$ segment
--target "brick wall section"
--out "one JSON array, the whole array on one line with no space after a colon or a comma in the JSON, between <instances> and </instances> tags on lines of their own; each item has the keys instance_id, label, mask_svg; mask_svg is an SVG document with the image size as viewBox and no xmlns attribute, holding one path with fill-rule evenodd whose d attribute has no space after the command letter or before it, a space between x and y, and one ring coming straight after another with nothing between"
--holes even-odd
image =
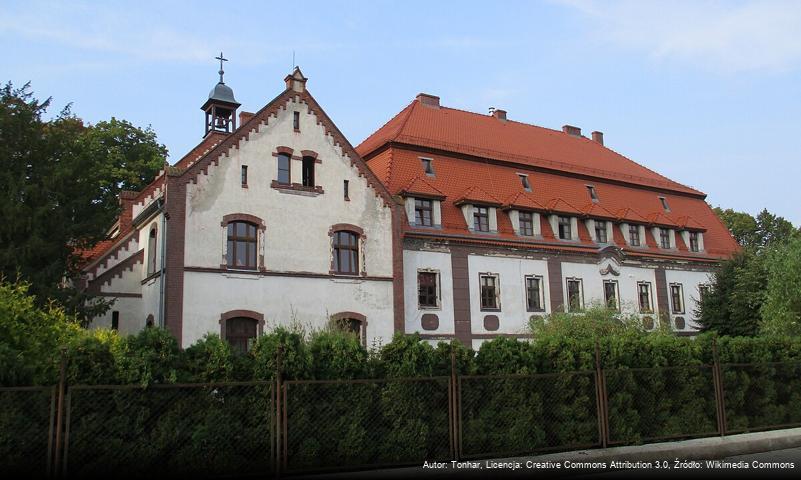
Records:
<instances>
[{"instance_id":1,"label":"brick wall section","mask_svg":"<svg viewBox=\"0 0 801 480\"><path fill-rule=\"evenodd\" d=\"M164 320L166 328L177 338L179 346L183 346L182 339L184 264L186 200L186 180L179 177L169 176L167 186L165 212L167 216L166 226L166 243L165 290Z\"/></svg>"},{"instance_id":2,"label":"brick wall section","mask_svg":"<svg viewBox=\"0 0 801 480\"><path fill-rule=\"evenodd\" d=\"M403 255L403 247L402 228L403 222L407 221L404 208L398 205L392 205L392 244L393 298L394 333L405 333L405 313Z\"/></svg>"},{"instance_id":3,"label":"brick wall section","mask_svg":"<svg viewBox=\"0 0 801 480\"><path fill-rule=\"evenodd\" d=\"M551 312L563 311L564 296L563 292L562 273L561 260L558 258L548 258L547 262L548 268L550 298L551 302Z\"/></svg>"},{"instance_id":4,"label":"brick wall section","mask_svg":"<svg viewBox=\"0 0 801 480\"><path fill-rule=\"evenodd\" d=\"M451 251L453 290L454 312L454 326L456 338L469 347L472 345L471 313L470 306L470 286L467 249L451 247Z\"/></svg>"},{"instance_id":5,"label":"brick wall section","mask_svg":"<svg viewBox=\"0 0 801 480\"><path fill-rule=\"evenodd\" d=\"M655 278L656 286L655 284L657 304L658 311L662 315L669 315L667 292L666 274L664 268L657 268L655 271Z\"/></svg>"}]
</instances>

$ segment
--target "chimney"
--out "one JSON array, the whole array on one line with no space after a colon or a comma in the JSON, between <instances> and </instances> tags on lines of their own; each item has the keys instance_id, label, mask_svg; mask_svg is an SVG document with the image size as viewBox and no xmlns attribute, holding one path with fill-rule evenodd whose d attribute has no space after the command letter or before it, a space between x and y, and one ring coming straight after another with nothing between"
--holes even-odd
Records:
<instances>
[{"instance_id":1,"label":"chimney","mask_svg":"<svg viewBox=\"0 0 801 480\"><path fill-rule=\"evenodd\" d=\"M506 114L508 113L504 110L498 109L494 109L493 113L492 111L492 116L497 119L504 121L508 120L507 119Z\"/></svg>"},{"instance_id":2,"label":"chimney","mask_svg":"<svg viewBox=\"0 0 801 480\"><path fill-rule=\"evenodd\" d=\"M300 69L296 66L291 74L285 77L286 87L288 90L292 90L296 92L301 93L305 90L305 86L307 79L302 73Z\"/></svg>"},{"instance_id":3,"label":"chimney","mask_svg":"<svg viewBox=\"0 0 801 480\"><path fill-rule=\"evenodd\" d=\"M440 97L424 93L419 93L416 98L422 105L434 108L440 108Z\"/></svg>"},{"instance_id":4,"label":"chimney","mask_svg":"<svg viewBox=\"0 0 801 480\"><path fill-rule=\"evenodd\" d=\"M565 133L572 136L580 137L581 135L581 129L578 127L573 126L569 125L563 125L562 130Z\"/></svg>"},{"instance_id":5,"label":"chimney","mask_svg":"<svg viewBox=\"0 0 801 480\"><path fill-rule=\"evenodd\" d=\"M604 145L603 134L603 132L597 131L593 131L592 134L592 140L600 144L600 145Z\"/></svg>"},{"instance_id":6,"label":"chimney","mask_svg":"<svg viewBox=\"0 0 801 480\"><path fill-rule=\"evenodd\" d=\"M243 111L239 113L239 122L240 126L245 124L248 121L254 116L255 116L255 113Z\"/></svg>"}]
</instances>

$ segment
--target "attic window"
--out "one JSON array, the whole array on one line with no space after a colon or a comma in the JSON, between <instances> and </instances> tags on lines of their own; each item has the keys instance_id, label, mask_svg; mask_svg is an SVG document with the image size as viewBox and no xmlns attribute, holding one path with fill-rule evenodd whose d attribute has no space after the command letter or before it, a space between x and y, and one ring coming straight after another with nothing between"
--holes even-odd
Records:
<instances>
[{"instance_id":1,"label":"attic window","mask_svg":"<svg viewBox=\"0 0 801 480\"><path fill-rule=\"evenodd\" d=\"M525 191L529 192L531 191L531 187L528 178L528 176L524 174L518 174L519 178L520 176L521 183Z\"/></svg>"},{"instance_id":2,"label":"attic window","mask_svg":"<svg viewBox=\"0 0 801 480\"><path fill-rule=\"evenodd\" d=\"M435 174L433 168L433 160L429 158L420 158L425 174L430 176L434 176Z\"/></svg>"},{"instance_id":3,"label":"attic window","mask_svg":"<svg viewBox=\"0 0 801 480\"><path fill-rule=\"evenodd\" d=\"M299 126L300 120L300 112L295 111L294 113L293 111L293 127L294 131L298 132L300 129L300 124Z\"/></svg>"},{"instance_id":4,"label":"attic window","mask_svg":"<svg viewBox=\"0 0 801 480\"><path fill-rule=\"evenodd\" d=\"M597 194L593 185L586 185L587 188L592 201L594 202L598 202L599 200Z\"/></svg>"},{"instance_id":5,"label":"attic window","mask_svg":"<svg viewBox=\"0 0 801 480\"><path fill-rule=\"evenodd\" d=\"M660 196L659 199L661 203L663 208L666 212L670 212L670 209L667 202L666 198Z\"/></svg>"}]
</instances>

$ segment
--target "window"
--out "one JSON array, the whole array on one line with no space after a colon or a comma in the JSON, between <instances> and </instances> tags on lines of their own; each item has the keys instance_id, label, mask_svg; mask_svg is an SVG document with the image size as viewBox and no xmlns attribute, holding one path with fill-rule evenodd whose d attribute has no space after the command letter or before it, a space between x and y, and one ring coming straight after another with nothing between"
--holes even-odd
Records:
<instances>
[{"instance_id":1,"label":"window","mask_svg":"<svg viewBox=\"0 0 801 480\"><path fill-rule=\"evenodd\" d=\"M286 154L282 153L277 155L278 163L278 174L277 179L278 183L283 184L290 184L290 156Z\"/></svg>"},{"instance_id":2,"label":"window","mask_svg":"<svg viewBox=\"0 0 801 480\"><path fill-rule=\"evenodd\" d=\"M428 158L420 158L425 174L431 176L433 176L434 175L433 164L432 165L433 160Z\"/></svg>"},{"instance_id":3,"label":"window","mask_svg":"<svg viewBox=\"0 0 801 480\"><path fill-rule=\"evenodd\" d=\"M421 199L415 199L415 224L425 226L433 226L432 213L433 209L431 200Z\"/></svg>"},{"instance_id":4,"label":"window","mask_svg":"<svg viewBox=\"0 0 801 480\"><path fill-rule=\"evenodd\" d=\"M604 288L604 298L605 304L608 309L615 310L619 311L620 307L618 297L618 285L617 281L611 280L605 280L603 284Z\"/></svg>"},{"instance_id":5,"label":"window","mask_svg":"<svg viewBox=\"0 0 801 480\"><path fill-rule=\"evenodd\" d=\"M343 180L343 187L344 199L348 201L349 201L349 181L347 180Z\"/></svg>"},{"instance_id":6,"label":"window","mask_svg":"<svg viewBox=\"0 0 801 480\"><path fill-rule=\"evenodd\" d=\"M527 311L543 311L544 309L543 304L542 277L536 276L525 276L526 296L526 301Z\"/></svg>"},{"instance_id":7,"label":"window","mask_svg":"<svg viewBox=\"0 0 801 480\"><path fill-rule=\"evenodd\" d=\"M708 296L711 290L711 286L704 284L700 284L698 285L699 297L699 302L703 302L704 298Z\"/></svg>"},{"instance_id":8,"label":"window","mask_svg":"<svg viewBox=\"0 0 801 480\"><path fill-rule=\"evenodd\" d=\"M568 301L567 308L568 313L582 310L583 306L582 289L582 279L567 279L567 297Z\"/></svg>"},{"instance_id":9,"label":"window","mask_svg":"<svg viewBox=\"0 0 801 480\"><path fill-rule=\"evenodd\" d=\"M234 221L227 225L227 266L233 268L253 269L257 268L257 259L256 255L257 247L257 225L247 222Z\"/></svg>"},{"instance_id":10,"label":"window","mask_svg":"<svg viewBox=\"0 0 801 480\"><path fill-rule=\"evenodd\" d=\"M258 321L254 319L245 317L234 317L225 321L225 337L235 352L244 354L249 351L257 335Z\"/></svg>"},{"instance_id":11,"label":"window","mask_svg":"<svg viewBox=\"0 0 801 480\"><path fill-rule=\"evenodd\" d=\"M660 242L661 248L665 249L669 249L671 246L670 237L670 233L668 229L664 228L660 228L659 230L660 236Z\"/></svg>"},{"instance_id":12,"label":"window","mask_svg":"<svg viewBox=\"0 0 801 480\"><path fill-rule=\"evenodd\" d=\"M157 229L155 225L150 228L148 243L148 250L149 260L147 270L148 274L152 274L156 272L157 253L156 255L157 247Z\"/></svg>"},{"instance_id":13,"label":"window","mask_svg":"<svg viewBox=\"0 0 801 480\"><path fill-rule=\"evenodd\" d=\"M439 306L438 299L438 274L435 272L420 271L418 274L418 302L420 308L435 308Z\"/></svg>"},{"instance_id":14,"label":"window","mask_svg":"<svg viewBox=\"0 0 801 480\"><path fill-rule=\"evenodd\" d=\"M558 234L560 239L564 240L568 240L572 239L571 222L571 217L559 216L558 219Z\"/></svg>"},{"instance_id":15,"label":"window","mask_svg":"<svg viewBox=\"0 0 801 480\"><path fill-rule=\"evenodd\" d=\"M487 207L474 207L473 215L474 217L474 231L489 232L489 212Z\"/></svg>"},{"instance_id":16,"label":"window","mask_svg":"<svg viewBox=\"0 0 801 480\"><path fill-rule=\"evenodd\" d=\"M302 161L302 185L305 187L315 187L315 163L316 161L314 157L303 156Z\"/></svg>"},{"instance_id":17,"label":"window","mask_svg":"<svg viewBox=\"0 0 801 480\"><path fill-rule=\"evenodd\" d=\"M660 196L659 199L663 208L666 212L670 212L670 209L667 202L666 198Z\"/></svg>"},{"instance_id":18,"label":"window","mask_svg":"<svg viewBox=\"0 0 801 480\"><path fill-rule=\"evenodd\" d=\"M119 311L112 311L111 329L116 331L119 330Z\"/></svg>"},{"instance_id":19,"label":"window","mask_svg":"<svg viewBox=\"0 0 801 480\"><path fill-rule=\"evenodd\" d=\"M248 179L247 175L248 171L248 167L244 164L241 168L241 184L243 187L247 187Z\"/></svg>"},{"instance_id":20,"label":"window","mask_svg":"<svg viewBox=\"0 0 801 480\"><path fill-rule=\"evenodd\" d=\"M599 200L594 186L592 185L586 185L589 194L592 201L594 202L598 202Z\"/></svg>"},{"instance_id":21,"label":"window","mask_svg":"<svg viewBox=\"0 0 801 480\"><path fill-rule=\"evenodd\" d=\"M522 186L523 187L525 191L529 192L531 191L531 187L528 178L528 176L524 174L518 174L520 178Z\"/></svg>"},{"instance_id":22,"label":"window","mask_svg":"<svg viewBox=\"0 0 801 480\"><path fill-rule=\"evenodd\" d=\"M519 234L527 236L534 236L533 221L533 214L530 212L519 212Z\"/></svg>"},{"instance_id":23,"label":"window","mask_svg":"<svg viewBox=\"0 0 801 480\"><path fill-rule=\"evenodd\" d=\"M639 308L641 313L653 313L651 302L651 287L650 283L645 282L641 282L637 284L638 286L638 294Z\"/></svg>"},{"instance_id":24,"label":"window","mask_svg":"<svg viewBox=\"0 0 801 480\"><path fill-rule=\"evenodd\" d=\"M595 231L597 243L608 243L607 227L607 223L604 221L595 221Z\"/></svg>"},{"instance_id":25,"label":"window","mask_svg":"<svg viewBox=\"0 0 801 480\"><path fill-rule=\"evenodd\" d=\"M499 310L498 293L499 295L498 282L498 276L491 274L480 274L480 292L481 310Z\"/></svg>"},{"instance_id":26,"label":"window","mask_svg":"<svg viewBox=\"0 0 801 480\"><path fill-rule=\"evenodd\" d=\"M689 243L690 251L695 252L699 252L699 236L698 232L689 232Z\"/></svg>"},{"instance_id":27,"label":"window","mask_svg":"<svg viewBox=\"0 0 801 480\"><path fill-rule=\"evenodd\" d=\"M359 235L353 232L347 231L338 231L333 234L333 267L334 273L345 274L359 274Z\"/></svg>"},{"instance_id":28,"label":"window","mask_svg":"<svg viewBox=\"0 0 801 480\"><path fill-rule=\"evenodd\" d=\"M631 246L641 246L640 239L640 233L638 225L629 225L629 242Z\"/></svg>"},{"instance_id":29,"label":"window","mask_svg":"<svg viewBox=\"0 0 801 480\"><path fill-rule=\"evenodd\" d=\"M299 126L300 120L300 112L295 111L294 113L293 111L293 128L296 132L300 130L300 124Z\"/></svg>"},{"instance_id":30,"label":"window","mask_svg":"<svg viewBox=\"0 0 801 480\"><path fill-rule=\"evenodd\" d=\"M681 284L670 284L671 304L673 313L684 313L683 288Z\"/></svg>"}]
</instances>

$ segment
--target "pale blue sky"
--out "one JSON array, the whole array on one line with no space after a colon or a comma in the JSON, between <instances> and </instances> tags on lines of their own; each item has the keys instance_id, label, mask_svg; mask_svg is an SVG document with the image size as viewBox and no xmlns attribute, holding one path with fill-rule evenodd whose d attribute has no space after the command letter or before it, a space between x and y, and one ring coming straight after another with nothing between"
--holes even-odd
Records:
<instances>
[{"instance_id":1,"label":"pale blue sky","mask_svg":"<svg viewBox=\"0 0 801 480\"><path fill-rule=\"evenodd\" d=\"M291 69L292 50L309 81L309 89L353 144L357 144L422 92L440 95L443 105L479 112L491 106L506 109L510 119L558 129L565 123L604 132L607 146L671 178L707 192L709 203L755 213L764 207L800 225L801 214L801 2L687 2L595 1L491 2L377 1L353 2L219 1L213 2L69 2L5 1L0 9L0 41L4 47L0 79L19 85L30 80L37 97L54 96L54 113L70 101L76 114L92 123L115 116L142 126L152 125L175 161L199 141L204 129L201 106L217 79L215 56L223 49L227 58L226 79L246 111L256 111L284 88L282 79Z\"/></svg>"}]
</instances>

